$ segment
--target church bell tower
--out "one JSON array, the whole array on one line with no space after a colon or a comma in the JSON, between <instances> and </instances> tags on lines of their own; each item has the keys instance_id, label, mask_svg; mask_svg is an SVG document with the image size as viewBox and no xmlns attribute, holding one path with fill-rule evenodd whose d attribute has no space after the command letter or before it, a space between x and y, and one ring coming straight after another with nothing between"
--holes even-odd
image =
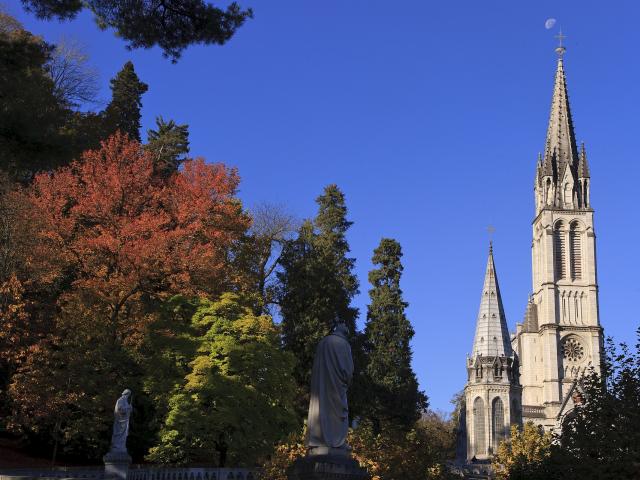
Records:
<instances>
[{"instance_id":1,"label":"church bell tower","mask_svg":"<svg viewBox=\"0 0 640 480\"><path fill-rule=\"evenodd\" d=\"M553 428L572 405L569 395L573 385L589 367L600 370L603 345L603 333L599 320L594 217L590 196L591 182L585 146L577 147L567 88L563 57L566 49L561 45L556 49L558 59L544 154L538 157L534 186L535 216L533 220L532 263L532 278L533 288L527 307L523 324L518 324L512 345L520 361L520 380L522 385L523 421L531 420L547 428Z\"/></svg>"},{"instance_id":2,"label":"church bell tower","mask_svg":"<svg viewBox=\"0 0 640 480\"><path fill-rule=\"evenodd\" d=\"M518 359L512 348L507 325L495 267L492 247L490 247L477 322L472 354L467 360L467 381L464 391L465 402L466 460L487 460L495 453L500 442L508 438L511 424L521 424L521 388L518 378Z\"/></svg>"}]
</instances>

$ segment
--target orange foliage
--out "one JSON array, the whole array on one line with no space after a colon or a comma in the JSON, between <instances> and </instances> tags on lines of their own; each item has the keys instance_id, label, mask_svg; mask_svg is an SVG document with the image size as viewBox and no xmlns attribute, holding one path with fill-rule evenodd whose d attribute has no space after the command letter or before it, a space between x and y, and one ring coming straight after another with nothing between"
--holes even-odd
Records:
<instances>
[{"instance_id":1,"label":"orange foliage","mask_svg":"<svg viewBox=\"0 0 640 480\"><path fill-rule=\"evenodd\" d=\"M51 282L70 275L73 289L82 294L89 295L107 305L114 321L126 305L143 295L164 296L179 292L186 295L210 292L223 278L228 246L248 228L249 220L234 197L239 180L237 172L220 164L207 164L201 159L186 161L183 170L165 180L153 175L152 155L120 132L101 143L101 149L84 152L82 159L52 173L38 174L26 195L35 215L42 221L37 249L32 254L31 259Z\"/></svg>"}]
</instances>

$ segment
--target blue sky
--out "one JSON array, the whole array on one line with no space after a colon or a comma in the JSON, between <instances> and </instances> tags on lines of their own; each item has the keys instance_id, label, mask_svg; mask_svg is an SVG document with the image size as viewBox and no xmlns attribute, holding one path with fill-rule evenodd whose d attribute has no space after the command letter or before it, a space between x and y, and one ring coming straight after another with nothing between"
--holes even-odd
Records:
<instances>
[{"instance_id":1,"label":"blue sky","mask_svg":"<svg viewBox=\"0 0 640 480\"><path fill-rule=\"evenodd\" d=\"M365 0L289 1L241 0L241 5L254 7L255 19L248 22L227 45L189 48L176 66L165 60L157 49L128 52L112 32L100 32L87 13L68 23L42 22L23 12L18 0L4 4L28 29L54 42L64 35L81 41L101 75L102 99L109 99L108 80L130 59L150 90L143 98L143 130L152 127L157 114L190 125L192 154L238 167L242 180L240 196L248 207L260 202L281 203L300 219L315 215L315 198L326 184L337 183L345 193L353 226L348 235L363 293L356 299L362 325L366 308L371 253L382 236L397 238L405 249L403 287L415 333L414 368L435 409L450 410L449 400L465 383L465 355L470 352L486 261L489 223L497 228L494 237L496 264L510 329L521 320L531 285L530 249L533 208L532 186L536 156L544 145L555 67L555 31L543 28L546 18L556 18L567 36L565 66L578 142L586 142L592 172L592 204L596 211L601 320L607 334L632 343L640 318L637 313L640 221L638 213L640 69L638 58L640 5L632 1L392 1Z\"/></svg>"}]
</instances>

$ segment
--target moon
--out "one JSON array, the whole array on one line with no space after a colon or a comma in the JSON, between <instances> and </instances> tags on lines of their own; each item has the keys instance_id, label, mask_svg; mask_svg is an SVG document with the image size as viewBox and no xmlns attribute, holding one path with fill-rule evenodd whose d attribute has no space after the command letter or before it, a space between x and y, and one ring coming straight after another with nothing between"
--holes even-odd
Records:
<instances>
[{"instance_id":1,"label":"moon","mask_svg":"<svg viewBox=\"0 0 640 480\"><path fill-rule=\"evenodd\" d=\"M556 23L556 19L554 18L549 18L545 21L545 25L544 23L546 29L550 29L553 28Z\"/></svg>"}]
</instances>

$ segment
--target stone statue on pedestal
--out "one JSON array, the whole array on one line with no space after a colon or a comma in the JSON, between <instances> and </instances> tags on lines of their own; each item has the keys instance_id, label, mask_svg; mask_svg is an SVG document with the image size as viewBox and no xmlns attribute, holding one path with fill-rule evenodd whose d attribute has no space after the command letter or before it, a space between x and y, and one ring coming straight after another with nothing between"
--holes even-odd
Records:
<instances>
[{"instance_id":1,"label":"stone statue on pedestal","mask_svg":"<svg viewBox=\"0 0 640 480\"><path fill-rule=\"evenodd\" d=\"M114 410L114 420L110 452L122 452L127 453L126 442L129 430L129 421L132 410L131 399L131 390L125 389L122 393L121 397L117 400Z\"/></svg>"},{"instance_id":2,"label":"stone statue on pedestal","mask_svg":"<svg viewBox=\"0 0 640 480\"><path fill-rule=\"evenodd\" d=\"M351 456L351 450L346 441L349 425L348 414L347 391L353 376L353 361L348 336L348 330L344 323L336 323L330 334L321 340L317 348L312 371L306 443L308 455L295 461L288 470L287 475L290 480L366 480L370 478L368 474Z\"/></svg>"},{"instance_id":3,"label":"stone statue on pedestal","mask_svg":"<svg viewBox=\"0 0 640 480\"><path fill-rule=\"evenodd\" d=\"M312 372L310 395L310 402L308 415L306 444L310 454L326 454L335 449L349 450L346 441L349 425L348 416L347 390L351 382L354 369L350 345L348 341L348 331L345 324L341 323L336 325L331 333L322 339L318 345L314 361Z\"/></svg>"},{"instance_id":4,"label":"stone statue on pedestal","mask_svg":"<svg viewBox=\"0 0 640 480\"><path fill-rule=\"evenodd\" d=\"M126 479L129 466L131 462L131 458L128 454L126 444L127 437L129 432L129 422L132 411L131 398L132 393L130 389L125 389L120 397L116 402L114 410L114 420L111 441L111 446L109 451L103 458L105 465L105 477L113 477L122 480Z\"/></svg>"}]
</instances>

